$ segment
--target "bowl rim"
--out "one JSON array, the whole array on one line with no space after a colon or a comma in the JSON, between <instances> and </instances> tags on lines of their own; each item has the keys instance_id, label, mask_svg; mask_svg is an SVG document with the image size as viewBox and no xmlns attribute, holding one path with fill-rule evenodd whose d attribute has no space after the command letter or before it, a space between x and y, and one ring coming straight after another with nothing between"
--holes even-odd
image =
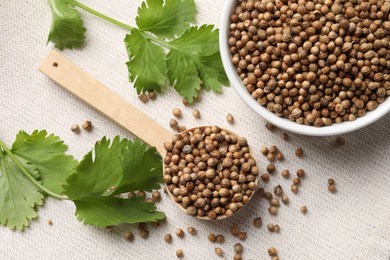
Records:
<instances>
[{"instance_id":1,"label":"bowl rim","mask_svg":"<svg viewBox=\"0 0 390 260\"><path fill-rule=\"evenodd\" d=\"M325 136L338 135L354 131L364 127L376 121L385 115L390 111L390 99L389 97L374 110L373 111L369 111L362 117L357 118L356 120L344 122L327 126L318 127L299 124L283 117L279 117L257 102L249 93L246 89L242 81L236 72L236 68L231 61L231 54L228 45L230 17L233 11L236 6L237 0L226 0L223 8L220 29L219 38L220 52L224 68L231 85L246 104L253 110L268 122L280 128L294 133L312 136Z\"/></svg>"}]
</instances>

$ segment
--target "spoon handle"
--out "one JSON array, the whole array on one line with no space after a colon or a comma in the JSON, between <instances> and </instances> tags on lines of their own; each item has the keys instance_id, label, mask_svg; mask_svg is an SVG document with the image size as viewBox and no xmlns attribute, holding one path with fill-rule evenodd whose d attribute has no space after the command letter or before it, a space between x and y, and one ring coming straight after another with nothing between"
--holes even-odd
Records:
<instances>
[{"instance_id":1,"label":"spoon handle","mask_svg":"<svg viewBox=\"0 0 390 260\"><path fill-rule=\"evenodd\" d=\"M156 148L160 154L164 154L163 142L167 141L171 139L172 133L164 128L105 86L99 81L74 64L58 52L51 51L41 64L39 70L44 74L56 82L61 86L85 102L140 138L146 143Z\"/></svg>"}]
</instances>

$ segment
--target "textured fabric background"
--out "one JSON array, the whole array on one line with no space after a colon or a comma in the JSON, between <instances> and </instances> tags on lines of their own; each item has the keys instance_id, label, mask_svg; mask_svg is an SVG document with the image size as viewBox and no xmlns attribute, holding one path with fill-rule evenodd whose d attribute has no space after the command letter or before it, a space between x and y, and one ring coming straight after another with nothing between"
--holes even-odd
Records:
<instances>
[{"instance_id":1,"label":"textured fabric background","mask_svg":"<svg viewBox=\"0 0 390 260\"><path fill-rule=\"evenodd\" d=\"M126 65L127 57L123 41L126 31L83 12L83 16L88 30L86 44L82 50L64 51L65 55L131 103L167 128L173 106L183 109L184 116L181 122L187 126L215 124L228 128L247 137L262 171L266 169L267 161L258 152L261 145L277 145L286 156L284 163L277 163L278 172L265 187L269 189L280 183L292 201L289 206L281 206L278 216L272 218L267 211L268 203L255 197L246 208L228 220L216 222L197 221L181 213L165 194L158 207L165 212L168 218L167 223L150 229L150 237L146 240L140 239L135 226L122 225L109 232L79 223L74 216L74 207L71 202L47 199L43 207L39 207L39 218L31 222L30 227L22 232L13 232L4 227L0 228L0 259L175 259L175 250L182 247L186 259L219 259L214 253L214 247L221 246L225 251L226 259L233 259L233 244L239 241L229 234L229 227L235 223L248 233L248 238L244 243L244 259L270 259L266 250L271 246L278 248L280 259L390 259L390 114L369 127L346 135L346 145L341 147L334 146L335 137L314 138L290 134L290 142L280 140L281 131L271 133L265 129L263 120L247 107L232 88L225 88L223 94L203 93L202 101L194 106L202 112L202 119L196 121L191 115L192 109L184 107L179 96L174 91L168 91L153 102L141 104L128 80ZM29 132L35 129L45 129L60 136L69 146L69 152L79 159L93 147L94 142L104 136L112 137L116 135L133 138L131 134L84 104L37 71L41 61L54 46L46 43L51 18L48 4L44 1L0 1L1 22L0 33L0 137L10 145L20 128ZM126 23L133 24L140 1L127 0L105 1L82 0L82 2ZM197 0L198 23L212 23L218 26L223 4L222 0ZM291 194L289 188L291 181L283 179L279 173L284 167L295 173L301 166L308 172L298 195ZM162 241L165 233L173 234L176 227L186 228L190 226L197 227L198 235L193 237L187 234L182 240L175 237L170 245ZM73 134L69 129L72 124L81 122L85 119L90 119L95 127L91 133ZM209 232L225 234L226 242L222 245L212 244L206 239ZM327 192L327 180L330 176L336 180L338 191L335 195ZM280 234L270 233L264 226L268 223L278 223L281 228ZM127 242L122 236L127 229L137 233L134 242ZM306 153L302 160L294 157L294 149L301 145ZM261 215L264 223L260 229L253 228L252 219ZM230 127L224 118L229 111L236 119L236 124ZM308 215L302 215L299 211L300 205L308 205ZM47 224L48 219L53 219L53 227Z\"/></svg>"}]
</instances>

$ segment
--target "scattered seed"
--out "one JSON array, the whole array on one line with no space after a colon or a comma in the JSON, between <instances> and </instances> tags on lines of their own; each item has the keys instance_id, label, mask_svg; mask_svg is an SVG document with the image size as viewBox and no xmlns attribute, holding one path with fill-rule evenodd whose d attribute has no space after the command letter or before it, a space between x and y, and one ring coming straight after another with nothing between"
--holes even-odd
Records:
<instances>
[{"instance_id":1,"label":"scattered seed","mask_svg":"<svg viewBox=\"0 0 390 260\"><path fill-rule=\"evenodd\" d=\"M274 225L274 229L272 230L276 233L279 233L280 232L280 228L279 225L275 224L277 225Z\"/></svg>"},{"instance_id":2,"label":"scattered seed","mask_svg":"<svg viewBox=\"0 0 390 260\"><path fill-rule=\"evenodd\" d=\"M306 214L307 212L307 206L303 205L305 206L301 206L300 209L301 213Z\"/></svg>"},{"instance_id":3,"label":"scattered seed","mask_svg":"<svg viewBox=\"0 0 390 260\"><path fill-rule=\"evenodd\" d=\"M328 189L331 193L335 193L336 191L336 185L332 184L333 185L328 185Z\"/></svg>"},{"instance_id":4,"label":"scattered seed","mask_svg":"<svg viewBox=\"0 0 390 260\"><path fill-rule=\"evenodd\" d=\"M182 116L182 111L178 108L174 108L172 111L173 116L175 116L177 118L181 118Z\"/></svg>"},{"instance_id":5,"label":"scattered seed","mask_svg":"<svg viewBox=\"0 0 390 260\"><path fill-rule=\"evenodd\" d=\"M91 131L92 129L92 122L88 120L84 120L86 121L83 121L81 125L83 129L87 131Z\"/></svg>"},{"instance_id":6,"label":"scattered seed","mask_svg":"<svg viewBox=\"0 0 390 260\"><path fill-rule=\"evenodd\" d=\"M301 183L301 179L299 178L294 178L293 181L294 186L295 185L299 185Z\"/></svg>"},{"instance_id":7,"label":"scattered seed","mask_svg":"<svg viewBox=\"0 0 390 260\"><path fill-rule=\"evenodd\" d=\"M241 240L246 240L247 236L247 232L245 232L241 231L240 233L239 231L238 238Z\"/></svg>"},{"instance_id":8,"label":"scattered seed","mask_svg":"<svg viewBox=\"0 0 390 260\"><path fill-rule=\"evenodd\" d=\"M53 225L53 223L51 219L48 219L47 221L48 225Z\"/></svg>"},{"instance_id":9,"label":"scattered seed","mask_svg":"<svg viewBox=\"0 0 390 260\"><path fill-rule=\"evenodd\" d=\"M291 184L291 190L293 193L297 193L299 189L297 185L293 184L292 186Z\"/></svg>"},{"instance_id":10,"label":"scattered seed","mask_svg":"<svg viewBox=\"0 0 390 260\"><path fill-rule=\"evenodd\" d=\"M215 234L211 233L208 235L208 237L209 241L214 242L216 242L216 238Z\"/></svg>"},{"instance_id":11,"label":"scattered seed","mask_svg":"<svg viewBox=\"0 0 390 260\"><path fill-rule=\"evenodd\" d=\"M184 255L183 250L182 249L178 249L177 251L176 249L176 255L178 258L182 258Z\"/></svg>"},{"instance_id":12,"label":"scattered seed","mask_svg":"<svg viewBox=\"0 0 390 260\"><path fill-rule=\"evenodd\" d=\"M242 260L242 256L241 253L236 253L234 256L234 260Z\"/></svg>"},{"instance_id":13,"label":"scattered seed","mask_svg":"<svg viewBox=\"0 0 390 260\"><path fill-rule=\"evenodd\" d=\"M182 101L183 105L185 105L187 107L191 105L187 100L183 98Z\"/></svg>"},{"instance_id":14,"label":"scattered seed","mask_svg":"<svg viewBox=\"0 0 390 260\"><path fill-rule=\"evenodd\" d=\"M274 256L273 255L272 260L279 260L279 257L278 256Z\"/></svg>"},{"instance_id":15,"label":"scattered seed","mask_svg":"<svg viewBox=\"0 0 390 260\"><path fill-rule=\"evenodd\" d=\"M129 231L124 234L124 238L128 241L132 241L134 238L134 236L132 232Z\"/></svg>"},{"instance_id":16,"label":"scattered seed","mask_svg":"<svg viewBox=\"0 0 390 260\"><path fill-rule=\"evenodd\" d=\"M174 130L178 130L179 126L177 121L174 119L170 119L169 123L170 127Z\"/></svg>"},{"instance_id":17,"label":"scattered seed","mask_svg":"<svg viewBox=\"0 0 390 260\"><path fill-rule=\"evenodd\" d=\"M187 230L189 234L193 236L196 235L197 231L194 227L189 227Z\"/></svg>"},{"instance_id":18,"label":"scattered seed","mask_svg":"<svg viewBox=\"0 0 390 260\"><path fill-rule=\"evenodd\" d=\"M272 223L268 223L270 224L267 224L267 229L272 232L274 231L274 225Z\"/></svg>"},{"instance_id":19,"label":"scattered seed","mask_svg":"<svg viewBox=\"0 0 390 260\"><path fill-rule=\"evenodd\" d=\"M290 177L290 173L289 170L286 169L282 171L281 174L285 179L286 177L286 179Z\"/></svg>"},{"instance_id":20,"label":"scattered seed","mask_svg":"<svg viewBox=\"0 0 390 260\"><path fill-rule=\"evenodd\" d=\"M243 247L241 243L236 243L234 246L234 252L237 253L242 253L243 251Z\"/></svg>"},{"instance_id":21,"label":"scattered seed","mask_svg":"<svg viewBox=\"0 0 390 260\"><path fill-rule=\"evenodd\" d=\"M263 155L267 155L269 153L269 149L267 147L263 146L262 146L260 150L260 151Z\"/></svg>"},{"instance_id":22,"label":"scattered seed","mask_svg":"<svg viewBox=\"0 0 390 260\"><path fill-rule=\"evenodd\" d=\"M302 169L298 169L297 172L297 176L300 178L304 178L305 176L305 171Z\"/></svg>"},{"instance_id":23,"label":"scattered seed","mask_svg":"<svg viewBox=\"0 0 390 260\"><path fill-rule=\"evenodd\" d=\"M221 248L217 247L216 249L215 247L215 251L216 255L221 256L225 255L224 254L223 250Z\"/></svg>"},{"instance_id":24,"label":"scattered seed","mask_svg":"<svg viewBox=\"0 0 390 260\"><path fill-rule=\"evenodd\" d=\"M280 185L276 185L278 186L274 187L274 194L278 196L279 196L283 194L283 190L281 186Z\"/></svg>"},{"instance_id":25,"label":"scattered seed","mask_svg":"<svg viewBox=\"0 0 390 260\"><path fill-rule=\"evenodd\" d=\"M268 165L267 168L268 173L273 173L276 169L275 165L271 163L271 164Z\"/></svg>"},{"instance_id":26,"label":"scattered seed","mask_svg":"<svg viewBox=\"0 0 390 260\"><path fill-rule=\"evenodd\" d=\"M268 122L265 124L265 126L268 130L273 131L276 129L276 128L277 127L272 124Z\"/></svg>"},{"instance_id":27,"label":"scattered seed","mask_svg":"<svg viewBox=\"0 0 390 260\"><path fill-rule=\"evenodd\" d=\"M176 229L175 232L176 236L180 238L183 238L184 236L185 235L183 230L181 229Z\"/></svg>"},{"instance_id":28,"label":"scattered seed","mask_svg":"<svg viewBox=\"0 0 390 260\"><path fill-rule=\"evenodd\" d=\"M277 215L278 211L278 208L276 206L272 206L268 208L269 213L272 215Z\"/></svg>"},{"instance_id":29,"label":"scattered seed","mask_svg":"<svg viewBox=\"0 0 390 260\"><path fill-rule=\"evenodd\" d=\"M152 91L150 93L149 91L147 95L150 100L155 100L157 96L156 92Z\"/></svg>"},{"instance_id":30,"label":"scattered seed","mask_svg":"<svg viewBox=\"0 0 390 260\"><path fill-rule=\"evenodd\" d=\"M78 124L73 124L71 127L71 131L75 133L79 133L80 132L80 128Z\"/></svg>"},{"instance_id":31,"label":"scattered seed","mask_svg":"<svg viewBox=\"0 0 390 260\"><path fill-rule=\"evenodd\" d=\"M261 217L256 217L258 218L254 218L253 223L253 225L257 228L261 227L262 223L262 221Z\"/></svg>"},{"instance_id":32,"label":"scattered seed","mask_svg":"<svg viewBox=\"0 0 390 260\"><path fill-rule=\"evenodd\" d=\"M137 196L134 192L128 192L128 194L127 195L129 199Z\"/></svg>"},{"instance_id":33,"label":"scattered seed","mask_svg":"<svg viewBox=\"0 0 390 260\"><path fill-rule=\"evenodd\" d=\"M271 205L275 207L279 207L280 206L278 198L272 198L270 202L270 206Z\"/></svg>"},{"instance_id":34,"label":"scattered seed","mask_svg":"<svg viewBox=\"0 0 390 260\"><path fill-rule=\"evenodd\" d=\"M267 154L267 158L270 162L274 162L275 160L275 155L273 153L269 153Z\"/></svg>"},{"instance_id":35,"label":"scattered seed","mask_svg":"<svg viewBox=\"0 0 390 260\"><path fill-rule=\"evenodd\" d=\"M234 122L234 118L230 113L227 115L227 119L228 123L233 124Z\"/></svg>"},{"instance_id":36,"label":"scattered seed","mask_svg":"<svg viewBox=\"0 0 390 260\"><path fill-rule=\"evenodd\" d=\"M268 254L271 256L277 256L277 251L275 247L270 247L268 250Z\"/></svg>"},{"instance_id":37,"label":"scattered seed","mask_svg":"<svg viewBox=\"0 0 390 260\"><path fill-rule=\"evenodd\" d=\"M284 159L284 155L280 152L278 152L276 156L276 158L280 161L282 161Z\"/></svg>"},{"instance_id":38,"label":"scattered seed","mask_svg":"<svg viewBox=\"0 0 390 260\"><path fill-rule=\"evenodd\" d=\"M278 150L277 146L273 145L271 145L269 149L270 153L275 154L279 151Z\"/></svg>"},{"instance_id":39,"label":"scattered seed","mask_svg":"<svg viewBox=\"0 0 390 260\"><path fill-rule=\"evenodd\" d=\"M141 238L146 239L149 237L149 231L146 229L141 229L139 232Z\"/></svg>"},{"instance_id":40,"label":"scattered seed","mask_svg":"<svg viewBox=\"0 0 390 260\"><path fill-rule=\"evenodd\" d=\"M281 139L285 141L287 141L289 138L288 134L284 132L284 133L281 134Z\"/></svg>"},{"instance_id":41,"label":"scattered seed","mask_svg":"<svg viewBox=\"0 0 390 260\"><path fill-rule=\"evenodd\" d=\"M284 194L282 197L282 201L285 205L289 203L289 199L287 195Z\"/></svg>"},{"instance_id":42,"label":"scattered seed","mask_svg":"<svg viewBox=\"0 0 390 260\"><path fill-rule=\"evenodd\" d=\"M341 146L345 145L346 140L345 139L344 137L337 137L335 142L336 142L337 145Z\"/></svg>"},{"instance_id":43,"label":"scattered seed","mask_svg":"<svg viewBox=\"0 0 390 260\"><path fill-rule=\"evenodd\" d=\"M336 183L335 182L334 179L330 178L329 180L328 178L328 185L332 185Z\"/></svg>"},{"instance_id":44,"label":"scattered seed","mask_svg":"<svg viewBox=\"0 0 390 260\"><path fill-rule=\"evenodd\" d=\"M140 94L138 97L141 102L146 103L148 102L148 96L144 94Z\"/></svg>"},{"instance_id":45,"label":"scattered seed","mask_svg":"<svg viewBox=\"0 0 390 260\"><path fill-rule=\"evenodd\" d=\"M199 119L201 116L200 111L198 109L194 109L192 113L193 116L197 119Z\"/></svg>"},{"instance_id":46,"label":"scattered seed","mask_svg":"<svg viewBox=\"0 0 390 260\"><path fill-rule=\"evenodd\" d=\"M260 197L264 197L265 193L265 192L264 188L259 188L257 192Z\"/></svg>"},{"instance_id":47,"label":"scattered seed","mask_svg":"<svg viewBox=\"0 0 390 260\"><path fill-rule=\"evenodd\" d=\"M268 182L270 178L269 174L268 173L264 173L261 175L261 179L265 182Z\"/></svg>"},{"instance_id":48,"label":"scattered seed","mask_svg":"<svg viewBox=\"0 0 390 260\"><path fill-rule=\"evenodd\" d=\"M160 201L161 199L161 195L159 191L153 191L152 194L152 198L154 202Z\"/></svg>"},{"instance_id":49,"label":"scattered seed","mask_svg":"<svg viewBox=\"0 0 390 260\"><path fill-rule=\"evenodd\" d=\"M240 232L239 227L238 229L237 225L233 225L230 229L230 233L234 236L238 236Z\"/></svg>"},{"instance_id":50,"label":"scattered seed","mask_svg":"<svg viewBox=\"0 0 390 260\"><path fill-rule=\"evenodd\" d=\"M266 192L264 197L269 200L272 199L273 196L271 192Z\"/></svg>"},{"instance_id":51,"label":"scattered seed","mask_svg":"<svg viewBox=\"0 0 390 260\"><path fill-rule=\"evenodd\" d=\"M172 242L172 238L171 234L166 234L164 237L165 242L170 244Z\"/></svg>"},{"instance_id":52,"label":"scattered seed","mask_svg":"<svg viewBox=\"0 0 390 260\"><path fill-rule=\"evenodd\" d=\"M304 153L302 148L300 147L296 149L295 154L297 157L302 157Z\"/></svg>"},{"instance_id":53,"label":"scattered seed","mask_svg":"<svg viewBox=\"0 0 390 260\"><path fill-rule=\"evenodd\" d=\"M180 132L182 132L186 130L186 128L183 124L182 126L179 126L177 131Z\"/></svg>"},{"instance_id":54,"label":"scattered seed","mask_svg":"<svg viewBox=\"0 0 390 260\"><path fill-rule=\"evenodd\" d=\"M223 235L219 234L216 236L216 243L222 243L220 244L224 243L225 239Z\"/></svg>"},{"instance_id":55,"label":"scattered seed","mask_svg":"<svg viewBox=\"0 0 390 260\"><path fill-rule=\"evenodd\" d=\"M146 195L145 191L141 190L137 192L137 197L140 197L145 198L146 196Z\"/></svg>"}]
</instances>

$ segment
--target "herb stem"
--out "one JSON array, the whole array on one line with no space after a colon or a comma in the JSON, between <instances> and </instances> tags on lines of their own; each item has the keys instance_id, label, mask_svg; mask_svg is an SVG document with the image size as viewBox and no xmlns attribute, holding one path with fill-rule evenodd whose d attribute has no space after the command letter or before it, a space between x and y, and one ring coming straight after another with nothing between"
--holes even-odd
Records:
<instances>
[{"instance_id":1,"label":"herb stem","mask_svg":"<svg viewBox=\"0 0 390 260\"><path fill-rule=\"evenodd\" d=\"M105 15L75 0L74 2L75 6L76 6L94 15L107 21L130 31L133 29L137 29L135 27L125 24L119 21ZM140 30L144 37L159 44L164 47L169 49L173 47L168 43L150 34L144 32Z\"/></svg>"},{"instance_id":2,"label":"herb stem","mask_svg":"<svg viewBox=\"0 0 390 260\"><path fill-rule=\"evenodd\" d=\"M63 200L65 199L69 199L67 196L58 194L51 191L42 185L33 178L25 168L14 155L0 138L0 151L1 149L3 150L9 155L12 160L16 165L31 182L32 182L43 191L52 197Z\"/></svg>"}]
</instances>

